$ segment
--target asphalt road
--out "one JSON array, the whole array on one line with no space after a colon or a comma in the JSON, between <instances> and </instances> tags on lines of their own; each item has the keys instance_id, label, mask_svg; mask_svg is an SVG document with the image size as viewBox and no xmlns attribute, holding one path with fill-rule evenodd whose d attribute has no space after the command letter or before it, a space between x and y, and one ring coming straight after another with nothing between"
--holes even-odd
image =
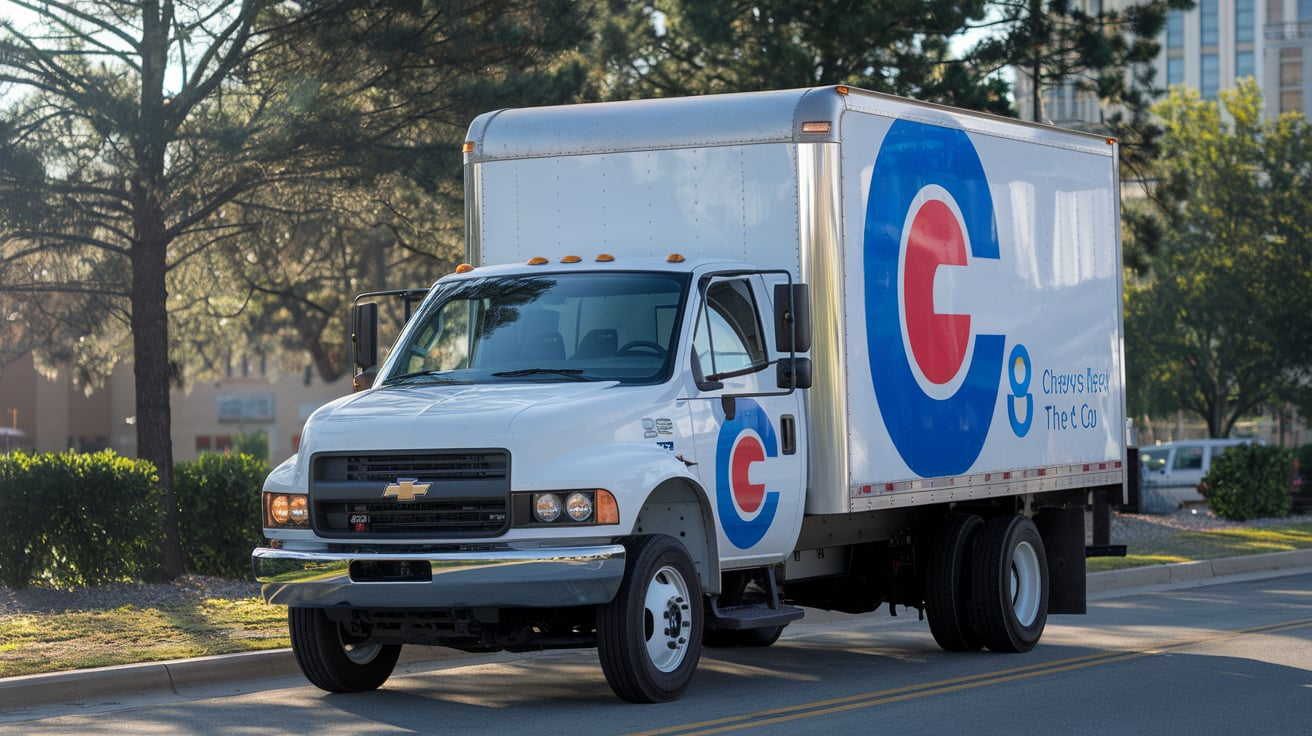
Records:
<instances>
[{"instance_id":1,"label":"asphalt road","mask_svg":"<svg viewBox=\"0 0 1312 736\"><path fill-rule=\"evenodd\" d=\"M1052 617L1040 647L1026 655L942 653L912 611L892 619L885 611L859 617L811 611L768 650L708 650L687 696L671 705L635 706L615 700L602 678L594 650L520 655L462 655L406 667L377 692L346 696L324 694L295 676L224 685L205 684L137 697L91 698L68 704L9 710L0 716L0 734L382 734L433 733L632 734L669 735L731 733L771 734L924 733L1014 734L1018 733L1113 734L1312 733L1312 572L1199 586L1188 582L1157 590L1095 593L1088 615Z\"/></svg>"}]
</instances>

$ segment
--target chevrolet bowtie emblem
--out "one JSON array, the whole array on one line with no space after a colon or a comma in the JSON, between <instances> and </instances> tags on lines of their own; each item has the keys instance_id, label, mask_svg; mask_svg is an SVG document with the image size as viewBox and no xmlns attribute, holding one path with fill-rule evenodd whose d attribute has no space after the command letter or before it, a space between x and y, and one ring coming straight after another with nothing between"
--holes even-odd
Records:
<instances>
[{"instance_id":1,"label":"chevrolet bowtie emblem","mask_svg":"<svg viewBox=\"0 0 1312 736\"><path fill-rule=\"evenodd\" d=\"M426 495L431 484L427 483L416 483L417 479L411 478L398 478L396 483L390 484L386 487L383 493L383 498L395 498L399 501L413 501L418 496Z\"/></svg>"}]
</instances>

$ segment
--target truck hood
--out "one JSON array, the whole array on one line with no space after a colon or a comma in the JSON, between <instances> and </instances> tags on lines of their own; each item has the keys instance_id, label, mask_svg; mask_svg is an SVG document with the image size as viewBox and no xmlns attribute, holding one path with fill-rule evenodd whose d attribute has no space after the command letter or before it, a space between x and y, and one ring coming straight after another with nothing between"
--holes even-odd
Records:
<instances>
[{"instance_id":1,"label":"truck hood","mask_svg":"<svg viewBox=\"0 0 1312 736\"><path fill-rule=\"evenodd\" d=\"M415 430L458 427L463 435L471 436L500 434L508 431L516 417L531 407L577 402L602 393L616 385L613 381L588 383L479 385L444 385L388 387L351 395L325 406L311 417L306 433L326 436L347 433L359 444L363 432L389 446L413 444ZM378 434L395 435L384 439Z\"/></svg>"}]
</instances>

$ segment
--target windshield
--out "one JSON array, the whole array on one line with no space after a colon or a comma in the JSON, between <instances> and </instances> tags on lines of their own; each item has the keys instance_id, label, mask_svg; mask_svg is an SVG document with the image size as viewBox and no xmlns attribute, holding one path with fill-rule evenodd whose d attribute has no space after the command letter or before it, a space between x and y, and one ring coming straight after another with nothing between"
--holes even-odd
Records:
<instances>
[{"instance_id":1,"label":"windshield","mask_svg":"<svg viewBox=\"0 0 1312 736\"><path fill-rule=\"evenodd\" d=\"M655 383L668 377L676 328L687 283L686 275L642 272L581 272L577 273L466 279L439 285L432 299L424 305L395 349L399 353L382 385L416 382L480 383L516 381L618 381L628 383Z\"/></svg>"}]
</instances>

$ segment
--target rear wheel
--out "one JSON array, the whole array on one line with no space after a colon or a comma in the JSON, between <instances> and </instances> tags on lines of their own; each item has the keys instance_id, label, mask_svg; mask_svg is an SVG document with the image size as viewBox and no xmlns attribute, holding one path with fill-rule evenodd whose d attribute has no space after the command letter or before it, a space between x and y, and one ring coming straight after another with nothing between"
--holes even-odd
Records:
<instances>
[{"instance_id":1,"label":"rear wheel","mask_svg":"<svg viewBox=\"0 0 1312 736\"><path fill-rule=\"evenodd\" d=\"M1048 601L1048 574L1045 550L1038 529L1029 518L1017 515L992 519L986 523L976 543L972 568L972 620L987 647L996 652L1026 652L1036 645L1046 624Z\"/></svg>"},{"instance_id":2,"label":"rear wheel","mask_svg":"<svg viewBox=\"0 0 1312 736\"><path fill-rule=\"evenodd\" d=\"M984 523L978 515L952 514L947 517L934 540L928 559L928 578L925 589L927 614L931 632L941 648L946 651L972 651L980 649L984 643L970 619L971 572L972 548Z\"/></svg>"},{"instance_id":3,"label":"rear wheel","mask_svg":"<svg viewBox=\"0 0 1312 736\"><path fill-rule=\"evenodd\" d=\"M300 668L308 680L319 688L331 692L358 692L376 689L386 681L392 672L398 659L401 646L369 643L357 636L352 636L339 624L329 619L322 608L289 607L289 625L293 653Z\"/></svg>"},{"instance_id":4,"label":"rear wheel","mask_svg":"<svg viewBox=\"0 0 1312 736\"><path fill-rule=\"evenodd\" d=\"M626 574L615 599L598 609L597 633L600 662L608 683L619 697L630 702L648 703L674 700L686 689L696 668L701 652L702 620L701 589L692 563L682 544L667 535L634 537L626 541Z\"/></svg>"}]
</instances>

